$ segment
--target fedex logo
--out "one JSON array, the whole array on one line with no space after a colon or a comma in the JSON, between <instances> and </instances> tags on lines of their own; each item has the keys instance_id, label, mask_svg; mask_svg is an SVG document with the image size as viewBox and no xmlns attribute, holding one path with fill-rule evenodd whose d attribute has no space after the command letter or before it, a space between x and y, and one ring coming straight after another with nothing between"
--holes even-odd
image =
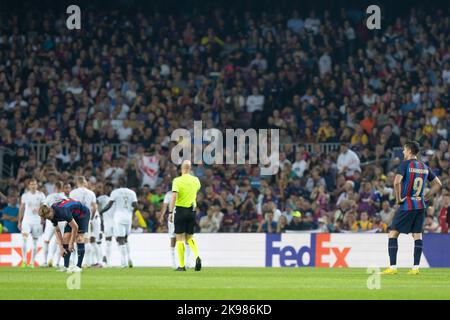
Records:
<instances>
[{"instance_id":1,"label":"fedex logo","mask_svg":"<svg viewBox=\"0 0 450 320\"><path fill-rule=\"evenodd\" d=\"M22 240L22 236L19 234L0 234L0 266L18 266L23 262L21 244ZM28 250L27 255L27 264L31 263L31 257L32 253L31 250ZM43 247L38 247L36 254L36 260L38 260L38 255L41 251ZM34 266L39 266L38 261L35 261Z\"/></svg>"},{"instance_id":2,"label":"fedex logo","mask_svg":"<svg viewBox=\"0 0 450 320\"><path fill-rule=\"evenodd\" d=\"M324 246L325 243L330 242L330 234L311 234L306 236L310 238L310 246L301 246L297 251L293 246L287 245L281 247L275 243L277 242L281 242L282 236L281 234L266 234L266 267L273 267L273 256L279 256L279 263L281 267L301 267L305 266L312 267L348 267L346 260L346 257L350 251L350 247L345 247L341 249L337 247L328 247ZM333 257L336 261L333 263L323 261L325 257Z\"/></svg>"}]
</instances>

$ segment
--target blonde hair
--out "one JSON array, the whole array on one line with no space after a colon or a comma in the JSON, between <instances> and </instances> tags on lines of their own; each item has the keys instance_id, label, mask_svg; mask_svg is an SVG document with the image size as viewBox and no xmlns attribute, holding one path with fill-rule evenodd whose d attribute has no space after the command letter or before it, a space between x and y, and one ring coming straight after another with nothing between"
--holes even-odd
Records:
<instances>
[{"instance_id":1,"label":"blonde hair","mask_svg":"<svg viewBox=\"0 0 450 320\"><path fill-rule=\"evenodd\" d=\"M50 207L48 205L44 204L40 206L39 211L38 213L41 218L47 219L47 218L49 215L51 211Z\"/></svg>"}]
</instances>

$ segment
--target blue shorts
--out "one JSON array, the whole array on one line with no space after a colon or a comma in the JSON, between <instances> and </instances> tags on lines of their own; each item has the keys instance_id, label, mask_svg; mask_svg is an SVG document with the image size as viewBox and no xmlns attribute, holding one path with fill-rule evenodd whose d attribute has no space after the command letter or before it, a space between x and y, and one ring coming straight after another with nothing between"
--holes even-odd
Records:
<instances>
[{"instance_id":1,"label":"blue shorts","mask_svg":"<svg viewBox=\"0 0 450 320\"><path fill-rule=\"evenodd\" d=\"M88 209L85 213L84 211L79 214L74 214L73 217L78 226L78 232L79 234L83 234L88 232L89 223L90 219L90 212ZM69 233L73 230L67 222L65 229L64 228L64 233Z\"/></svg>"},{"instance_id":2,"label":"blue shorts","mask_svg":"<svg viewBox=\"0 0 450 320\"><path fill-rule=\"evenodd\" d=\"M391 230L395 230L401 233L406 233L404 234L413 233L423 233L423 226L425 218L426 212L425 208L421 209L411 210L410 211L406 210L397 210L390 227Z\"/></svg>"}]
</instances>

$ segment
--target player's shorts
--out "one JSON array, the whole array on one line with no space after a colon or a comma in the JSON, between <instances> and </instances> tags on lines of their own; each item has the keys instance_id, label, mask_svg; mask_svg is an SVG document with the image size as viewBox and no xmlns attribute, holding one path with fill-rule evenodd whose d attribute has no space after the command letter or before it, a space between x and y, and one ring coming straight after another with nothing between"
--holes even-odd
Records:
<instances>
[{"instance_id":1,"label":"player's shorts","mask_svg":"<svg viewBox=\"0 0 450 320\"><path fill-rule=\"evenodd\" d=\"M37 221L28 221L24 219L22 223L22 228L21 232L27 234L31 234L34 239L38 238L42 235L43 231L43 229L41 223Z\"/></svg>"},{"instance_id":2,"label":"player's shorts","mask_svg":"<svg viewBox=\"0 0 450 320\"><path fill-rule=\"evenodd\" d=\"M89 238L92 237L98 240L100 237L101 227L101 223L100 218L98 215L94 217L89 225L89 229L88 236Z\"/></svg>"},{"instance_id":3,"label":"player's shorts","mask_svg":"<svg viewBox=\"0 0 450 320\"><path fill-rule=\"evenodd\" d=\"M43 238L43 240L49 242L53 236L55 231L55 228L50 220L46 219L46 223ZM65 221L61 221L59 223L58 221L58 226L60 229L62 234L64 231L64 229L66 225L66 223Z\"/></svg>"},{"instance_id":4,"label":"player's shorts","mask_svg":"<svg viewBox=\"0 0 450 320\"><path fill-rule=\"evenodd\" d=\"M103 226L104 228L103 233L104 237L113 237L114 235L114 220L110 218L105 218L104 216L103 222Z\"/></svg>"},{"instance_id":5,"label":"player's shorts","mask_svg":"<svg viewBox=\"0 0 450 320\"><path fill-rule=\"evenodd\" d=\"M410 233L423 233L423 226L425 218L426 213L426 209L424 207L423 209L411 210L410 211L406 210L397 210L396 214L395 214L392 222L390 228L399 232L407 234Z\"/></svg>"},{"instance_id":6,"label":"player's shorts","mask_svg":"<svg viewBox=\"0 0 450 320\"><path fill-rule=\"evenodd\" d=\"M175 234L180 234L184 233L192 235L194 231L196 223L196 213L193 207L185 208L187 207L180 207L176 206L174 214Z\"/></svg>"},{"instance_id":7,"label":"player's shorts","mask_svg":"<svg viewBox=\"0 0 450 320\"><path fill-rule=\"evenodd\" d=\"M89 210L82 215L76 215L75 214L74 219L78 226L78 233L80 234L84 234L88 232L89 230L90 215L90 211ZM69 224L70 223L67 223L64 229L64 233L69 233L73 230L72 229Z\"/></svg>"},{"instance_id":8,"label":"player's shorts","mask_svg":"<svg viewBox=\"0 0 450 320\"><path fill-rule=\"evenodd\" d=\"M128 236L131 232L132 222L115 221L114 228L114 233L115 237L123 237Z\"/></svg>"}]
</instances>

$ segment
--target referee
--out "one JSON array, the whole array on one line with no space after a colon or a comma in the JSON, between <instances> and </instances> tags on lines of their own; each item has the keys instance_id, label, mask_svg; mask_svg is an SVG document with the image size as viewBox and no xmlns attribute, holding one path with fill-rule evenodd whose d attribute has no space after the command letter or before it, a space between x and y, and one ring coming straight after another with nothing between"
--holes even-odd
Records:
<instances>
[{"instance_id":1,"label":"referee","mask_svg":"<svg viewBox=\"0 0 450 320\"><path fill-rule=\"evenodd\" d=\"M196 200L197 193L200 189L201 185L198 178L190 174L191 166L191 162L188 160L183 160L181 167L182 175L174 179L172 183L172 197L169 208L169 213L174 213L174 219L176 239L176 243L179 260L179 266L175 271L186 271L184 258L185 252L185 242L188 244L196 259L195 271L201 271L201 262L197 245L193 238L195 224L196 224L195 214Z\"/></svg>"}]
</instances>

